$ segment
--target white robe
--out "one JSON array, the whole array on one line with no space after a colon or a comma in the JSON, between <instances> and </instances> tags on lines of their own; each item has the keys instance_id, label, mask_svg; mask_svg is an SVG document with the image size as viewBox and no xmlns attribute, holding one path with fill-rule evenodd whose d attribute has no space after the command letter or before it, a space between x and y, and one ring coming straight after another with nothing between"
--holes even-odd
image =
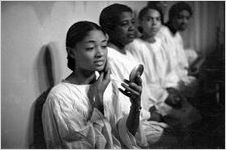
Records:
<instances>
[{"instance_id":1,"label":"white robe","mask_svg":"<svg viewBox=\"0 0 226 150\"><path fill-rule=\"evenodd\" d=\"M198 56L199 57L197 52L193 49L188 48L190 49L185 49L185 53L190 67L193 63L194 63L197 58L198 60Z\"/></svg>"},{"instance_id":2,"label":"white robe","mask_svg":"<svg viewBox=\"0 0 226 150\"><path fill-rule=\"evenodd\" d=\"M151 44L144 41L140 39L135 39L133 42L128 45L127 46L128 50L133 56L135 58L139 61L144 63L145 69L147 73L145 76L145 81L147 82L143 84L147 87L144 90L146 97L142 100L146 110L148 110L151 106L155 105L155 106L162 115L166 115L169 110L171 110L171 107L170 107L164 103L165 99L168 97L168 93L166 89L168 87L173 87L177 86L178 81L178 77L175 72L170 71L172 70L169 66L169 59L167 55L165 53L159 40L156 41L156 44Z\"/></svg>"},{"instance_id":3,"label":"white robe","mask_svg":"<svg viewBox=\"0 0 226 150\"><path fill-rule=\"evenodd\" d=\"M174 36L171 32L166 26L162 26L160 29L160 30L157 35L157 37L159 37L166 46L166 53L167 51L171 59L171 63L172 67L176 70L179 76L182 79L188 75L188 70L189 64L184 47L183 40L179 32L176 32L176 33Z\"/></svg>"},{"instance_id":4,"label":"white robe","mask_svg":"<svg viewBox=\"0 0 226 150\"><path fill-rule=\"evenodd\" d=\"M179 32L176 32L176 34L174 36L171 32L166 26L162 26L160 29L160 30L157 35L157 37L161 39L165 46L167 54L169 55L170 60L170 64L177 74L180 80L180 81L177 88L185 94L185 95L190 96L194 94L194 91L192 91L193 87L196 88L196 78L188 75L189 62L184 49L183 40Z\"/></svg>"},{"instance_id":5,"label":"white robe","mask_svg":"<svg viewBox=\"0 0 226 150\"><path fill-rule=\"evenodd\" d=\"M108 47L108 60L110 64L111 68L111 71L113 75L113 81L114 79L117 83L118 88L122 88L122 89L124 88L120 85L123 81L125 79L129 80L129 76L133 68L140 64L144 64L141 62L137 61L129 51L126 51L126 54L123 54L112 48ZM124 100L122 103L123 108L122 110L124 114L128 114L129 113L129 109L131 104L129 98L123 95L122 94ZM144 83L146 83L145 77L144 77L145 75L143 75L141 76L143 85L143 90L145 90L145 86ZM146 119L150 117L150 114L145 111L142 114ZM146 92L142 91L141 99L147 98L146 97ZM144 68L144 74L146 73L146 70ZM143 109L145 105L143 103L142 105Z\"/></svg>"},{"instance_id":6,"label":"white robe","mask_svg":"<svg viewBox=\"0 0 226 150\"><path fill-rule=\"evenodd\" d=\"M159 141L162 136L164 129L168 127L165 123L162 123L154 121L148 121L146 120L150 118L150 114L148 110L151 106L153 106L155 102L154 98L150 98L150 94L156 94L157 92L162 93L157 89L157 85L153 85L153 90L155 90L155 92L150 91L147 84L146 77L148 75L148 71L145 67L144 70L144 74L140 77L142 77L142 87L143 85L142 91L141 100L142 109L141 111L139 131L136 135L137 143L138 141L139 146L143 147L147 147ZM112 80L118 80L122 82L124 78L125 79L128 79L130 73L135 66L139 64L143 64L144 66L144 63L135 58L132 53L129 49L126 49L126 54L123 54L112 48L108 47L108 60L111 66L112 73L114 76L116 78ZM129 99L128 96L126 101L126 98L121 98L123 101L122 107L123 106L122 110L124 114L128 114L128 111L131 104L129 103ZM139 57L145 57L140 55L139 55ZM120 87L120 84L118 84L118 87Z\"/></svg>"},{"instance_id":7,"label":"white robe","mask_svg":"<svg viewBox=\"0 0 226 150\"><path fill-rule=\"evenodd\" d=\"M65 82L62 82L57 85L51 90L43 107L42 117L44 133L45 140L47 144L47 148L74 148L78 149L99 148L103 149L108 148L137 148L136 141L133 135L127 130L126 123L127 116L125 116L121 113L120 109L117 89L113 86L112 82L110 82L104 94L103 103L104 101L104 115L97 109L93 107L87 95L90 85L78 85ZM119 141L120 138L121 144Z\"/></svg>"},{"instance_id":8,"label":"white robe","mask_svg":"<svg viewBox=\"0 0 226 150\"><path fill-rule=\"evenodd\" d=\"M178 53L173 50L171 51L176 53L170 54L168 49L169 45L165 44L162 40L155 36L156 41L153 43L149 43L140 39L136 39L131 43L127 47L128 51L139 61L144 63L147 72L147 76L145 76L147 84L145 92L148 93L146 99L143 99L143 103L146 109L150 107L151 105L155 105L159 113L164 116L168 114L172 109L172 107L164 103L164 102L168 95L166 88L172 87L176 88L182 92L187 96L194 95L194 91L196 85L194 83L195 79L192 77L186 75L185 70L180 69L180 76L178 70L179 67L176 68L177 61L172 59L172 55ZM173 57L179 57L178 55Z\"/></svg>"},{"instance_id":9,"label":"white robe","mask_svg":"<svg viewBox=\"0 0 226 150\"><path fill-rule=\"evenodd\" d=\"M154 43L150 43L142 40L143 39L136 39L131 43L127 46L128 48L135 58L139 59L139 61L144 62L146 70L148 71L148 75L146 81L147 79L148 84L158 84L163 88L172 87L176 87L179 81L179 77L178 76L170 64L170 58L168 54L167 54L165 50L165 46L159 38L155 38L156 41ZM142 57L140 56L138 55L142 55Z\"/></svg>"},{"instance_id":10,"label":"white robe","mask_svg":"<svg viewBox=\"0 0 226 150\"><path fill-rule=\"evenodd\" d=\"M158 32L157 37L161 37L159 38L167 45L166 48L167 48L166 53L167 51L171 59L171 64L175 69L179 76L180 77L182 78L187 75L188 71L188 61L185 53L183 44L183 40L179 32L176 32L176 33L174 36L171 32L167 27L163 26L160 29L159 34Z\"/></svg>"}]
</instances>

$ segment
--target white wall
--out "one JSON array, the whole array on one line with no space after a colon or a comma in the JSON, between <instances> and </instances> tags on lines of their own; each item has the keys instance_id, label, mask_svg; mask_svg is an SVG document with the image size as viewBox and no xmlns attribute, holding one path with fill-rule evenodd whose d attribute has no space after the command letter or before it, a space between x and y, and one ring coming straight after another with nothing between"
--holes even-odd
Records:
<instances>
[{"instance_id":1,"label":"white wall","mask_svg":"<svg viewBox=\"0 0 226 150\"><path fill-rule=\"evenodd\" d=\"M46 66L44 62L45 51L45 47L48 46L52 56L55 84L65 77L70 73L66 66L65 36L68 29L74 22L81 20L89 20L98 23L98 18L101 10L106 6L115 2L85 2L81 1L73 2L44 2L46 1L38 2L14 2L11 1L7 2L1 2L1 49L2 62L1 69L1 95L1 142L2 148L28 148L33 139L32 130L34 102L38 98L40 94L48 88L50 84L46 74ZM145 2L118 2L119 3L127 4L137 11L147 3Z\"/></svg>"}]
</instances>

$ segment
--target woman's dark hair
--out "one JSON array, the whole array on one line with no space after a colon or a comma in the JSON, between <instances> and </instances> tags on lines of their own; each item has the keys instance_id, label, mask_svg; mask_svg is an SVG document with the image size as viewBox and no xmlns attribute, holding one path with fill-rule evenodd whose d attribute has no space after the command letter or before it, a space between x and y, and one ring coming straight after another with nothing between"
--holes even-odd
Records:
<instances>
[{"instance_id":1,"label":"woman's dark hair","mask_svg":"<svg viewBox=\"0 0 226 150\"><path fill-rule=\"evenodd\" d=\"M102 33L106 34L102 29L101 27L96 24L92 22L86 21L81 21L73 24L69 29L66 36L66 48L74 48L76 44L84 39L90 31L94 30L98 30L104 32ZM70 56L68 53L67 60L68 58L68 62L67 64L68 68L72 70L73 71L75 67L75 62L74 58L70 57Z\"/></svg>"},{"instance_id":2,"label":"woman's dark hair","mask_svg":"<svg viewBox=\"0 0 226 150\"><path fill-rule=\"evenodd\" d=\"M187 3L183 2L179 2L175 4L170 8L169 13L169 21L172 21L174 17L176 17L181 11L186 10L190 13L190 16L192 16L192 9L191 8Z\"/></svg>"},{"instance_id":3,"label":"woman's dark hair","mask_svg":"<svg viewBox=\"0 0 226 150\"><path fill-rule=\"evenodd\" d=\"M105 7L102 11L100 15L99 21L100 25L103 29L104 30L109 34L109 38L111 38L111 34L114 33L114 29L118 23L119 19L120 16L122 12L131 12L131 13L133 12L131 8L125 5L121 4L112 4L112 5Z\"/></svg>"}]
</instances>

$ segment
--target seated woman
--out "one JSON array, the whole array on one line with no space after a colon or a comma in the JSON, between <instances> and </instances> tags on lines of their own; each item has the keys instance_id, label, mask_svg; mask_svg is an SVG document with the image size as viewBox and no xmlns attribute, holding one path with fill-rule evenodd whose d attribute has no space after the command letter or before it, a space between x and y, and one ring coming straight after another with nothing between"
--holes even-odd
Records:
<instances>
[{"instance_id":1,"label":"seated woman","mask_svg":"<svg viewBox=\"0 0 226 150\"><path fill-rule=\"evenodd\" d=\"M185 95L191 96L195 90L194 91L195 84L189 85L188 85L184 83L184 79L180 77L175 69L175 66L172 65L173 63L168 50L170 47L167 42L166 42L159 38L158 33L159 32L162 25L161 25L163 18L162 12L160 8L154 5L150 5L149 7L146 7L141 10L139 14L139 18L140 24L142 31L142 35L141 39L137 39L132 43L128 46L128 47L134 51L139 51L139 53L143 53L144 57L143 58L145 63L146 61L146 69L149 69L150 71L154 70L156 71L159 78L157 81L162 88L175 88ZM155 64L151 67L150 64ZM136 56L138 55L133 55Z\"/></svg>"},{"instance_id":2,"label":"seated woman","mask_svg":"<svg viewBox=\"0 0 226 150\"><path fill-rule=\"evenodd\" d=\"M127 82L127 86L125 86L125 92L130 94L130 99L131 105L130 110L127 116L122 114L120 108L119 97L120 93L113 82L110 78L110 69L107 60L107 46L108 38L106 34L97 24L86 21L82 21L76 23L71 26L67 33L66 41L66 45L68 57L68 66L73 72L64 80L57 85L51 90L43 107L42 117L45 140L47 144L47 148L72 148L83 149L92 148L90 149L99 148L103 149L108 148L138 148L134 136L139 125L140 107L141 81L138 76L139 83ZM95 72L99 72L99 77L97 76Z\"/></svg>"},{"instance_id":3,"label":"seated woman","mask_svg":"<svg viewBox=\"0 0 226 150\"><path fill-rule=\"evenodd\" d=\"M137 39L137 43L142 43L146 45L144 48L147 48L141 51L146 51L150 53L149 56L151 55L152 56L153 54L153 59L154 67L159 77L159 81L161 85L165 88L170 87L177 87L177 85L180 79L171 65L170 61L171 61L169 56L167 52L166 51L168 48L162 40L156 36L162 26L163 16L162 10L158 7L154 5L149 5L149 7L146 7L141 10L139 14L139 19L142 32L142 36L141 39ZM148 69L153 69L149 67Z\"/></svg>"},{"instance_id":4,"label":"seated woman","mask_svg":"<svg viewBox=\"0 0 226 150\"><path fill-rule=\"evenodd\" d=\"M133 68L137 66L139 62L135 60L131 54L125 49L125 45L131 42L132 42L136 35L135 25L134 27L135 20L133 16L131 8L127 6L120 4L113 4L103 9L100 15L99 21L102 28L106 31L109 36L108 51L108 60L111 67L111 71L114 76L114 79L116 82L119 81L119 83L125 79L129 79L129 75ZM129 100L123 102L125 106L123 110L125 114L128 114L129 110L127 106L131 106ZM142 79L143 83L145 82L143 77Z\"/></svg>"},{"instance_id":5,"label":"seated woman","mask_svg":"<svg viewBox=\"0 0 226 150\"><path fill-rule=\"evenodd\" d=\"M170 64L170 59L166 52L166 48L164 44L156 35L161 27L161 23L163 19L163 15L161 9L158 7L154 5L150 5L149 7L145 7L140 11L139 15L140 29L142 34L141 38L136 39L126 47L132 52L133 56L137 58L139 61L144 62L145 66L146 69L149 75L146 80L148 85L149 85L150 91L155 91L155 98L154 96L156 106L158 106L158 103L164 102L168 95L168 93L165 89L173 87L176 88L178 85L180 79ZM167 96L162 97L162 99L160 99L157 93L162 94L166 93ZM152 72L155 72L155 76L153 77L154 73ZM165 112L160 112L163 113L167 113ZM158 87L160 88L155 88Z\"/></svg>"},{"instance_id":6,"label":"seated woman","mask_svg":"<svg viewBox=\"0 0 226 150\"><path fill-rule=\"evenodd\" d=\"M192 98L197 89L197 85L198 83L197 78L193 77L197 75L199 66L203 63L204 59L202 57L198 57L194 64L190 65L189 64L188 58L186 52L184 48L183 40L181 34L179 33L187 29L188 22L192 15L192 10L190 6L186 3L184 2L180 2L176 3L170 8L169 13L169 19L165 26L162 26L160 30L157 35L164 43L167 47L166 51L170 59L170 64L177 74L180 80L179 87L185 96Z\"/></svg>"},{"instance_id":7,"label":"seated woman","mask_svg":"<svg viewBox=\"0 0 226 150\"><path fill-rule=\"evenodd\" d=\"M127 6L120 4L113 4L103 9L100 15L100 19L99 19L101 27L108 33L109 37L108 52L109 62L112 68L112 72L116 78L115 80L122 80L125 78L129 78L130 73L135 66L139 64L144 64L146 63L136 58L139 57L145 57L139 53L139 51L132 51L126 47L127 45L132 42L136 36L135 20L133 15L133 11ZM155 148L153 144L159 142L160 138L164 139L165 143L158 144L160 145L155 147L156 148L161 148L165 147L170 148L163 144L168 142L172 142L174 140L172 136L166 140L166 136L163 135L164 128L169 127L165 123L153 121L150 121L149 105L154 104L155 103L150 101L153 100L153 95L155 96L157 92L164 96L166 96L159 91L162 90L168 97L166 90L162 89L158 84L156 87L154 82L152 82L154 92L147 88L146 89L147 78L152 78L148 80L154 81L157 76L156 72L152 71L150 76L146 65L144 69L144 73L142 76L143 90L141 96L142 102L141 119L139 131L136 135L136 139L140 142L138 144L143 147ZM122 110L124 114L128 114L128 110L130 105L128 99L127 101L123 99L122 106L124 106ZM133 53L137 53L137 57L135 57ZM163 96L159 98L164 98Z\"/></svg>"},{"instance_id":8,"label":"seated woman","mask_svg":"<svg viewBox=\"0 0 226 150\"><path fill-rule=\"evenodd\" d=\"M171 124L180 123L184 126L186 126L200 119L200 115L199 115L194 107L190 104L188 102L184 96L184 92L180 85L181 79L176 72L171 64L171 60L167 52L168 48L163 41L156 36L160 29L163 15L162 14L161 9L156 6L149 5L149 7L145 7L140 11L139 15L139 19L141 27L142 33L142 37L135 40L127 46L130 50L143 56L144 57L137 57L137 59L145 59L140 61L145 62L146 69L151 71L155 70L157 72L158 80L156 80L156 84L159 84L162 88L167 90L168 97L161 102L157 98L156 101L155 106L157 110L153 108L150 110L154 113L156 111L164 117L164 121ZM169 116L177 120L176 122L170 122L166 121ZM152 81L148 83L152 86ZM149 65L154 63L153 67ZM133 55L136 57L137 55ZM197 114L194 116L192 115Z\"/></svg>"}]
</instances>

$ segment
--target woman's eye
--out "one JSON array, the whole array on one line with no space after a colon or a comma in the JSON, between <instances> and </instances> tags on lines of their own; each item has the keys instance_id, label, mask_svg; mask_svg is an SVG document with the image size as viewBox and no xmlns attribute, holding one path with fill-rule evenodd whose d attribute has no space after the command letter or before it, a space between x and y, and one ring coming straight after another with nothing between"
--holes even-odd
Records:
<instances>
[{"instance_id":1,"label":"woman's eye","mask_svg":"<svg viewBox=\"0 0 226 150\"><path fill-rule=\"evenodd\" d=\"M121 23L121 26L126 26L128 24L126 23Z\"/></svg>"},{"instance_id":2,"label":"woman's eye","mask_svg":"<svg viewBox=\"0 0 226 150\"><path fill-rule=\"evenodd\" d=\"M93 47L87 47L86 49L87 51L92 50L95 48Z\"/></svg>"},{"instance_id":3,"label":"woman's eye","mask_svg":"<svg viewBox=\"0 0 226 150\"><path fill-rule=\"evenodd\" d=\"M101 46L103 49L106 49L107 47L108 46L105 45Z\"/></svg>"},{"instance_id":4,"label":"woman's eye","mask_svg":"<svg viewBox=\"0 0 226 150\"><path fill-rule=\"evenodd\" d=\"M180 19L183 19L183 16L180 15L176 18Z\"/></svg>"},{"instance_id":5,"label":"woman's eye","mask_svg":"<svg viewBox=\"0 0 226 150\"><path fill-rule=\"evenodd\" d=\"M120 23L121 26L125 26L129 24L128 23L127 21L124 21Z\"/></svg>"},{"instance_id":6,"label":"woman's eye","mask_svg":"<svg viewBox=\"0 0 226 150\"><path fill-rule=\"evenodd\" d=\"M153 19L151 17L147 17L147 21L151 21Z\"/></svg>"}]
</instances>

